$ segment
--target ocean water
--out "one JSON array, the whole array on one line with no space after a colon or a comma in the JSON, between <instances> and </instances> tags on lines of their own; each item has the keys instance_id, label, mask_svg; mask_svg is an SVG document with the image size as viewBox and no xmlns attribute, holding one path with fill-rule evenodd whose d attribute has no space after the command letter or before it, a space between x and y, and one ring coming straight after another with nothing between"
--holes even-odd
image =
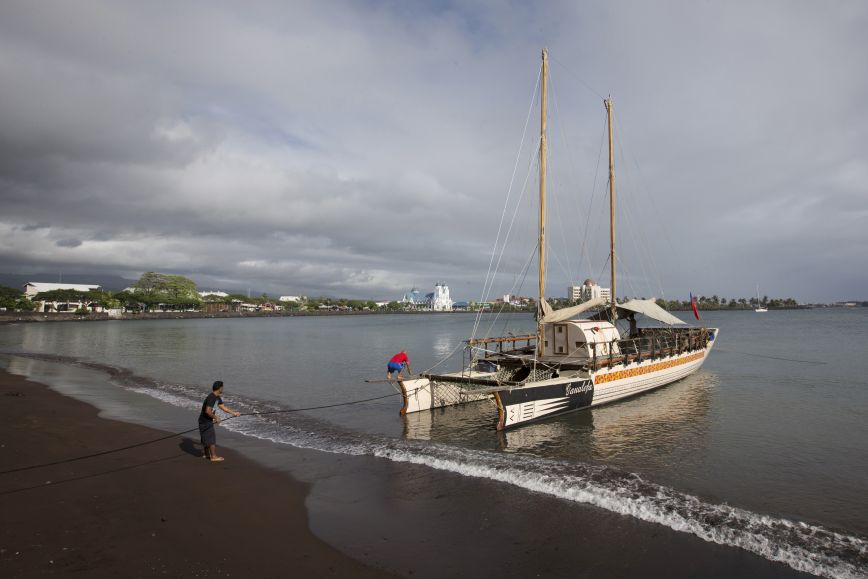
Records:
<instances>
[{"instance_id":1,"label":"ocean water","mask_svg":"<svg viewBox=\"0 0 868 579\"><path fill-rule=\"evenodd\" d=\"M751 312L704 312L703 323L721 330L715 349L701 370L682 381L632 399L499 433L494 430L496 410L491 401L399 417L400 398L389 384L364 382L384 379L386 360L401 348L408 350L414 370L454 371L462 364L462 341L471 335L477 320L472 314L339 316L0 325L0 364L24 374L33 363L105 371L118 391L112 404L123 407L123 392L138 392L159 401L150 412L196 411L214 379L225 381L227 404L244 412L275 412L227 421L224 426L241 434L285 445L339 454L368 455L511 484L520 488L602 508L698 536L708 541L740 547L797 569L828 577L864 577L868 563L868 308ZM535 326L529 314L482 317L476 335L526 332Z\"/></svg>"}]
</instances>

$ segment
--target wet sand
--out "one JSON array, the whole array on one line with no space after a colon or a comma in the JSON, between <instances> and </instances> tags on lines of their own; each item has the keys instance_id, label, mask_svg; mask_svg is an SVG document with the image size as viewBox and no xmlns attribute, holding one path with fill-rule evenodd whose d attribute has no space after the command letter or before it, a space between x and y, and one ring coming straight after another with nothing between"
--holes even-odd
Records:
<instances>
[{"instance_id":1,"label":"wet sand","mask_svg":"<svg viewBox=\"0 0 868 579\"><path fill-rule=\"evenodd\" d=\"M380 577L388 574L411 577L810 577L742 550L708 543L696 537L595 508L521 490L510 485L375 458L275 449L271 463L293 456L313 486L296 481L285 472L267 468L268 452L257 463L221 446L226 462L211 464L200 458L195 433L135 449L39 469L0 475L0 574L3 578L74 574L90 577L221 577ZM99 418L95 408L0 370L0 396L6 416L0 424L0 471L88 454L165 436L161 431ZM259 444L219 433L217 440L248 452Z\"/></svg>"},{"instance_id":2,"label":"wet sand","mask_svg":"<svg viewBox=\"0 0 868 579\"><path fill-rule=\"evenodd\" d=\"M3 578L76 575L89 577L385 577L389 574L354 561L315 537L309 530L304 501L308 486L260 466L225 448L220 449L227 461L215 464L204 460L190 438L178 437L138 448L65 464L0 475L0 574ZM93 407L61 395L40 384L0 371L0 400L5 414L0 424L0 471L67 459L159 438L167 433L135 425L101 419Z\"/></svg>"}]
</instances>

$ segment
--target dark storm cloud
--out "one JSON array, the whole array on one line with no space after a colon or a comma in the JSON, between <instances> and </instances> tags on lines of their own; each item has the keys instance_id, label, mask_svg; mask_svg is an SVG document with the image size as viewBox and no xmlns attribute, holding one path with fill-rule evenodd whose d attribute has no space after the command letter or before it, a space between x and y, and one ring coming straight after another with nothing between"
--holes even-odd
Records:
<instances>
[{"instance_id":1,"label":"dark storm cloud","mask_svg":"<svg viewBox=\"0 0 868 579\"><path fill-rule=\"evenodd\" d=\"M719 3L542 3L536 6L443 3L427 6L380 3L220 3L183 2L171 5L90 1L74 4L5 2L0 9L0 270L55 271L57 265L134 277L149 269L189 275L204 286L393 299L414 285L425 289L444 279L459 299L478 299L503 214L502 238L510 233L494 292L536 293L526 274L534 242L534 113L504 210L543 44L552 51L549 293L562 296L567 283L606 276L605 169L597 165L602 133L601 94L613 93L616 102L620 241L624 292L678 298L687 292L747 297L758 282L769 295L812 301L860 297L868 279L866 217L868 81L857 71L868 48L863 32L868 10L859 4L766 3L752 7Z\"/></svg>"}]
</instances>

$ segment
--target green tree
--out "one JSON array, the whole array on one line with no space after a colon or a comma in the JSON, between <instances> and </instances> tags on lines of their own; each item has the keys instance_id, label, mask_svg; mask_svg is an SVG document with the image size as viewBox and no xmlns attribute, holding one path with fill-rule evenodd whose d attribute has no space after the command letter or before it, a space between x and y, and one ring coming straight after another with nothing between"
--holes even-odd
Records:
<instances>
[{"instance_id":1,"label":"green tree","mask_svg":"<svg viewBox=\"0 0 868 579\"><path fill-rule=\"evenodd\" d=\"M34 297L34 301L61 302L77 302L85 300L88 293L89 292L72 289L58 289L38 293Z\"/></svg>"},{"instance_id":2,"label":"green tree","mask_svg":"<svg viewBox=\"0 0 868 579\"><path fill-rule=\"evenodd\" d=\"M114 294L114 297L125 310L132 311L138 311L146 309L146 304L139 300L138 296L134 293L125 290Z\"/></svg>"},{"instance_id":3,"label":"green tree","mask_svg":"<svg viewBox=\"0 0 868 579\"><path fill-rule=\"evenodd\" d=\"M6 310L25 311L29 311L37 307L31 301L26 298L23 292L15 288L0 286L0 308L5 308Z\"/></svg>"},{"instance_id":4,"label":"green tree","mask_svg":"<svg viewBox=\"0 0 868 579\"><path fill-rule=\"evenodd\" d=\"M174 307L200 307L201 299L197 291L195 282L183 276L165 274L154 272L145 272L133 286L137 297L142 302L150 306L162 303Z\"/></svg>"},{"instance_id":5,"label":"green tree","mask_svg":"<svg viewBox=\"0 0 868 579\"><path fill-rule=\"evenodd\" d=\"M87 293L87 298L90 303L96 303L107 309L115 309L120 307L121 302L111 291L91 290Z\"/></svg>"},{"instance_id":6,"label":"green tree","mask_svg":"<svg viewBox=\"0 0 868 579\"><path fill-rule=\"evenodd\" d=\"M84 303L85 307L90 301L89 292L73 289L57 289L38 293L33 297L33 301L50 302L58 303L58 310L63 311L68 310L68 304L75 303ZM82 309L78 305L76 309Z\"/></svg>"}]
</instances>

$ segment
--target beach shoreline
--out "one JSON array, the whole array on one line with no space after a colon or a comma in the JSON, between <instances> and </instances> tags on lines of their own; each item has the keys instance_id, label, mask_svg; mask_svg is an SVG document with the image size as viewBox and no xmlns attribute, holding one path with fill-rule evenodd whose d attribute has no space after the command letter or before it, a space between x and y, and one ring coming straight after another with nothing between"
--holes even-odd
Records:
<instances>
[{"instance_id":1,"label":"beach shoreline","mask_svg":"<svg viewBox=\"0 0 868 579\"><path fill-rule=\"evenodd\" d=\"M227 461L213 464L202 459L196 432L128 450L78 461L0 475L0 575L9 578L85 573L88 577L148 577L158 575L193 577L279 577L286 576L389 577L388 573L353 560L311 534L304 504L309 486L285 475L265 468L227 448L219 448ZM99 418L95 408L16 375L0 370L0 396L7 416L0 424L0 471L59 461L163 437L168 433L137 425Z\"/></svg>"},{"instance_id":2,"label":"beach shoreline","mask_svg":"<svg viewBox=\"0 0 868 579\"><path fill-rule=\"evenodd\" d=\"M125 452L0 476L0 573L5 577L26 577L84 572L89 576L244 576L267 577L310 576L379 577L391 574L408 577L476 576L621 577L664 575L671 577L808 577L786 566L735 548L708 543L693 536L586 505L579 505L503 483L365 456L341 456L302 450L302 465L272 469L229 449L235 446L246 454L268 443L239 440L239 435L219 437L224 463L212 464L200 459L196 432ZM0 370L0 395L11 417L0 424L2 470L60 460L167 436L163 431L100 418L93 407L18 376ZM284 449L274 447L276 462L287 463Z\"/></svg>"}]
</instances>

